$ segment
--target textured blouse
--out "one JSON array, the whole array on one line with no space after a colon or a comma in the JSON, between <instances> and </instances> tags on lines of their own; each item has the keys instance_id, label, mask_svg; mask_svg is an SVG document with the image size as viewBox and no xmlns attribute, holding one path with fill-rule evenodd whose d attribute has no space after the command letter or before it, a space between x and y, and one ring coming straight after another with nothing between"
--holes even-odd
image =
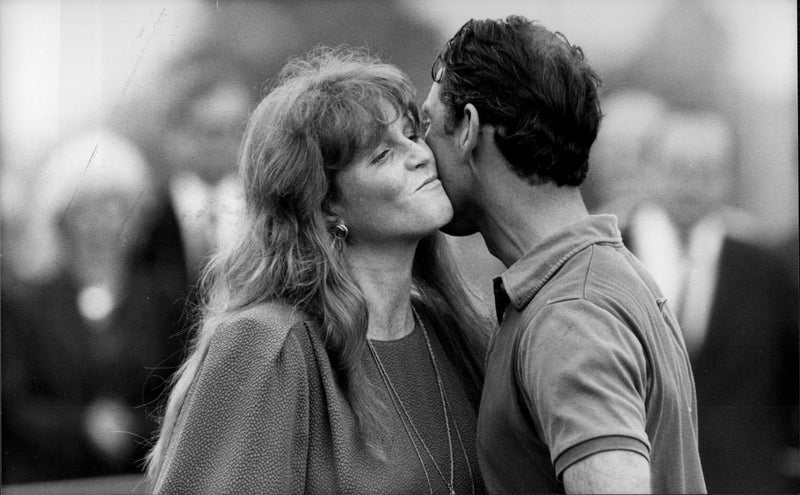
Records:
<instances>
[{"instance_id":1,"label":"textured blouse","mask_svg":"<svg viewBox=\"0 0 800 495\"><path fill-rule=\"evenodd\" d=\"M155 488L157 493L431 493L448 493L444 480L450 481L450 448L452 444L454 490L458 493L484 492L475 453L476 414L479 392L448 357L427 319L427 334L444 385L450 428L449 444L440 392L423 332L419 325L410 335L395 341L373 341L374 349L413 423L402 423L371 353L365 351L363 364L385 409L384 418L389 431L384 461L369 453L359 435L356 418L337 381L317 325L285 304L269 303L247 310L219 326L180 412ZM425 446L416 438L415 427Z\"/></svg>"}]
</instances>

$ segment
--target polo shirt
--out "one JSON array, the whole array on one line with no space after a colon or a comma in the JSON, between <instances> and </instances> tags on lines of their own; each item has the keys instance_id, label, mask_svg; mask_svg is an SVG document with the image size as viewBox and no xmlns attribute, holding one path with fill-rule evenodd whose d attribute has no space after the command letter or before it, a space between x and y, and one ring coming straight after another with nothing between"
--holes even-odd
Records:
<instances>
[{"instance_id":1,"label":"polo shirt","mask_svg":"<svg viewBox=\"0 0 800 495\"><path fill-rule=\"evenodd\" d=\"M584 458L603 451L622 450L638 453L650 461L652 490L657 493L706 492L698 451L696 401L692 374L681 332L664 296L645 269L623 244L614 215L592 215L564 227L539 243L495 280L500 302L508 301L500 326L491 340L478 421L478 460L489 493L564 492L562 476L565 469Z\"/></svg>"}]
</instances>

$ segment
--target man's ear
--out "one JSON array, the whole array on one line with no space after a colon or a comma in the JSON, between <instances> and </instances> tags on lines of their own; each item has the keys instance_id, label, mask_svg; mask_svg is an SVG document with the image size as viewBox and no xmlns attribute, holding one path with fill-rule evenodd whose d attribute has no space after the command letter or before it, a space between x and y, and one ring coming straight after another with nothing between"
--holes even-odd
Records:
<instances>
[{"instance_id":1,"label":"man's ear","mask_svg":"<svg viewBox=\"0 0 800 495\"><path fill-rule=\"evenodd\" d=\"M477 110L473 104L467 103L464 108L463 126L459 136L459 143L462 153L462 158L468 160L473 154L479 142L481 128L480 127L480 118Z\"/></svg>"}]
</instances>

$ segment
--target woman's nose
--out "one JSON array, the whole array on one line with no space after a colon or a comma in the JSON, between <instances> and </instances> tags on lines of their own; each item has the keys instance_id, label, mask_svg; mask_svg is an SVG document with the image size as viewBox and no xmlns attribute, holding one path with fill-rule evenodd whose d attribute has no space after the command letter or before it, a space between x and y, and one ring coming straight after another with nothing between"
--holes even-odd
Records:
<instances>
[{"instance_id":1,"label":"woman's nose","mask_svg":"<svg viewBox=\"0 0 800 495\"><path fill-rule=\"evenodd\" d=\"M423 168L435 165L434 157L432 151L422 138L414 141L410 148L409 161L407 162L410 169Z\"/></svg>"}]
</instances>

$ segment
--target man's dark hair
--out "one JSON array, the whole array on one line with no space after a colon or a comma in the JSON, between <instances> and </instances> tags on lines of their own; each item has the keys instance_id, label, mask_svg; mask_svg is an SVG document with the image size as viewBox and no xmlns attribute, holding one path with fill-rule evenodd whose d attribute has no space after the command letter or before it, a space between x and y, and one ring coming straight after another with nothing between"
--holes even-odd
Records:
<instances>
[{"instance_id":1,"label":"man's dark hair","mask_svg":"<svg viewBox=\"0 0 800 495\"><path fill-rule=\"evenodd\" d=\"M498 148L517 174L535 184L552 181L559 185L578 186L587 174L589 150L596 137L601 118L598 92L600 79L585 61L581 47L570 45L565 37L521 16L510 16L503 20L469 20L449 41L434 66L434 78L441 77L441 98L447 109L446 132L452 133L455 122L463 117L465 104L472 103L478 111L482 124L492 124L497 127L494 138ZM438 71L440 63L445 70Z\"/></svg>"}]
</instances>

